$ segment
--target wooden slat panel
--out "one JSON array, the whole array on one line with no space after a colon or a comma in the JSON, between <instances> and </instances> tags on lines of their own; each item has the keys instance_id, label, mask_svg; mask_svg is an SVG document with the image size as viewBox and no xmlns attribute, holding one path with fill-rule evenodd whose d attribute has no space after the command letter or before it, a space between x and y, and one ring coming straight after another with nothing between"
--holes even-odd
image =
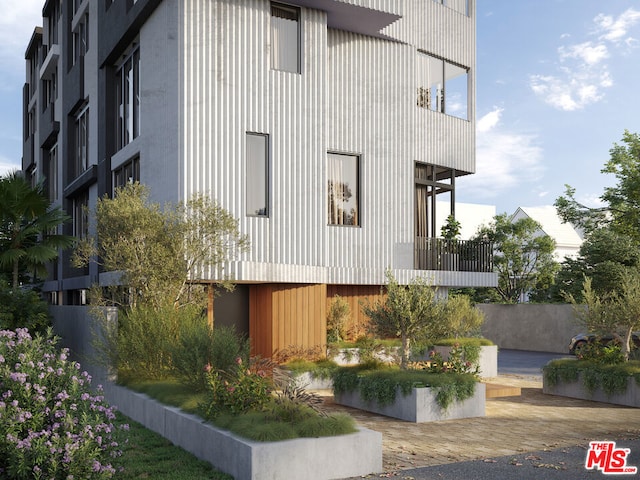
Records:
<instances>
[{"instance_id":1,"label":"wooden slat panel","mask_svg":"<svg viewBox=\"0 0 640 480\"><path fill-rule=\"evenodd\" d=\"M272 356L273 346L272 338L273 340L272 290L271 286L267 285L250 286L250 302L249 306L250 316L250 322L249 331L253 355L259 355L265 357Z\"/></svg>"},{"instance_id":2,"label":"wooden slat panel","mask_svg":"<svg viewBox=\"0 0 640 480\"><path fill-rule=\"evenodd\" d=\"M327 285L326 309L327 315L335 295L338 295L348 302L350 308L351 316L346 326L347 335L351 337L355 337L365 332L369 321L368 317L362 312L362 307L361 303L368 301L372 303L383 300L384 296L381 292L381 286L367 285L362 286L354 285ZM350 340L355 340L355 338L347 338Z\"/></svg>"}]
</instances>

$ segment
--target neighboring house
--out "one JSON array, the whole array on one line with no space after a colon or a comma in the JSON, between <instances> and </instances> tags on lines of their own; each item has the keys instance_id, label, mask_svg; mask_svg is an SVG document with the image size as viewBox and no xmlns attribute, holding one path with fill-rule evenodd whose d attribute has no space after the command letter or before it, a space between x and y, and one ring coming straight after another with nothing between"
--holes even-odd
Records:
<instances>
[{"instance_id":1,"label":"neighboring house","mask_svg":"<svg viewBox=\"0 0 640 480\"><path fill-rule=\"evenodd\" d=\"M584 239L583 234L570 223L564 223L558 215L555 207L550 205L545 206L533 207L519 207L511 217L512 221L516 221L522 218L530 218L538 222L541 226L539 233L541 235L547 235L556 241L556 247L554 253L555 260L561 262L568 258L576 259L577 255Z\"/></svg>"},{"instance_id":2,"label":"neighboring house","mask_svg":"<svg viewBox=\"0 0 640 480\"><path fill-rule=\"evenodd\" d=\"M234 292L215 299L216 323L231 323L251 335L256 353L267 355L291 345L310 346L325 344L327 303L336 293L350 300L354 317L360 316L359 300L378 297L388 267L402 283L427 275L438 287L495 286L496 278L486 262L446 268L439 258L436 197L455 201L455 178L475 172L476 0L286 0L46 0L43 10L43 28L36 28L26 52L27 80L24 90L24 140L23 169L35 180L45 179L50 198L74 217L68 231L81 238L93 228L86 214L99 197L130 180L148 185L153 202L177 202L201 191L216 200L239 220L240 229L250 237L252 248L225 268L239 283ZM85 304L85 292L94 282L107 282L108 275L93 264L84 271L72 268L65 253L53 267L44 288L54 304ZM202 282L215 282L220 272L206 272Z\"/></svg>"}]
</instances>

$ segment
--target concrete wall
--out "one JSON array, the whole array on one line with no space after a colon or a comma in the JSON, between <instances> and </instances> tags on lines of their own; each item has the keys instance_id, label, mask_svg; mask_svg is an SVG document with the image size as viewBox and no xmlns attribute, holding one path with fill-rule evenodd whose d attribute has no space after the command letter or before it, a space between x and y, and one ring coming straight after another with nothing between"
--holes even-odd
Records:
<instances>
[{"instance_id":1,"label":"concrete wall","mask_svg":"<svg viewBox=\"0 0 640 480\"><path fill-rule=\"evenodd\" d=\"M543 304L523 304L511 305L481 304L477 306L485 313L485 321L482 328L482 335L497 344L499 348L560 353L568 354L568 348L571 337L578 333L583 332L584 328L575 319L570 305Z\"/></svg>"},{"instance_id":2,"label":"concrete wall","mask_svg":"<svg viewBox=\"0 0 640 480\"><path fill-rule=\"evenodd\" d=\"M106 381L107 375L107 369L103 362L99 361L97 353L93 345L94 334L100 331L99 327L100 323L95 318L91 316L89 307L83 306L49 306L49 312L53 318L53 325L54 333L61 338L61 346L69 348L71 358L81 364L82 368L93 376L92 384L96 386ZM117 308L104 308L106 319L113 322L117 321Z\"/></svg>"}]
</instances>

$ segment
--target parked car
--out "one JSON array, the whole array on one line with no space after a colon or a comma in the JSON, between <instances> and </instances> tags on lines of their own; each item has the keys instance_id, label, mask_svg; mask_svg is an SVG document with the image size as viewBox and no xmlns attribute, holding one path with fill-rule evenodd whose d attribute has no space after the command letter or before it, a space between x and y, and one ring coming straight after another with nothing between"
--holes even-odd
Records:
<instances>
[{"instance_id":1,"label":"parked car","mask_svg":"<svg viewBox=\"0 0 640 480\"><path fill-rule=\"evenodd\" d=\"M580 333L573 337L572 338L569 345L569 353L575 355L576 355L583 346L589 343L597 341L604 346L616 341L612 335L598 336L594 334ZM640 332L632 332L632 341L635 347L640 347Z\"/></svg>"}]
</instances>

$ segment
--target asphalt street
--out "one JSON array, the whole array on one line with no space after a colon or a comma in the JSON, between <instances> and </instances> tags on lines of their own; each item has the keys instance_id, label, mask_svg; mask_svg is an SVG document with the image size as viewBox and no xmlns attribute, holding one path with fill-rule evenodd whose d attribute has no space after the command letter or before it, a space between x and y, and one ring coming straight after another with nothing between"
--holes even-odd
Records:
<instances>
[{"instance_id":1,"label":"asphalt street","mask_svg":"<svg viewBox=\"0 0 640 480\"><path fill-rule=\"evenodd\" d=\"M395 478L419 480L551 480L559 479L566 480L604 479L611 478L636 478L640 475L618 474L606 474L596 469L588 471L585 467L587 452L586 447L571 447L546 451L541 451L474 461L455 463L398 472ZM631 452L627 458L627 466L636 466L640 468L640 439L617 439L616 448L629 448Z\"/></svg>"}]
</instances>

